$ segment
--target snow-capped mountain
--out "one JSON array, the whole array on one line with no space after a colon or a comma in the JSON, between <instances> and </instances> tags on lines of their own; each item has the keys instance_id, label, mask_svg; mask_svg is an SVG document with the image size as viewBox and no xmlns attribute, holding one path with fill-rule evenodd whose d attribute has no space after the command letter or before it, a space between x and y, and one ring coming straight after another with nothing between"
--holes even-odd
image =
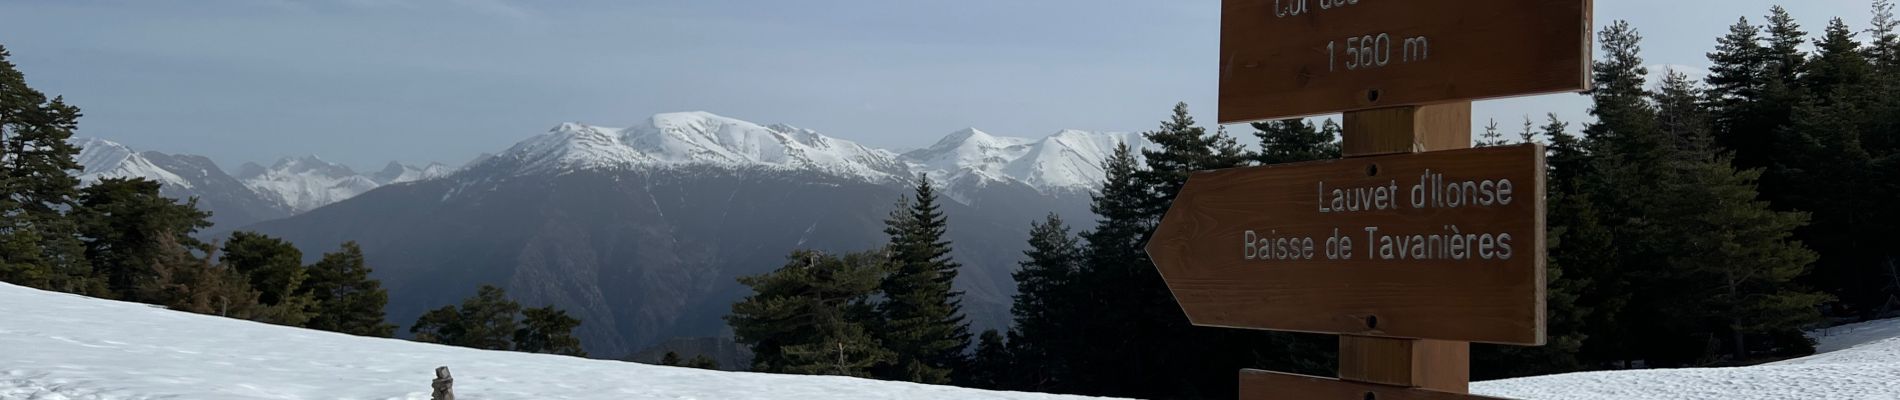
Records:
<instances>
[{"instance_id":1,"label":"snow-capped mountain","mask_svg":"<svg viewBox=\"0 0 1900 400\"><path fill-rule=\"evenodd\" d=\"M76 138L71 142L82 150L76 159L82 167L79 176L83 185L89 185L105 178L145 178L165 185L183 189L193 189L193 183L177 174L155 165L151 160L126 146L107 140L95 138Z\"/></svg>"},{"instance_id":2,"label":"snow-capped mountain","mask_svg":"<svg viewBox=\"0 0 1900 400\"><path fill-rule=\"evenodd\" d=\"M704 112L658 113L636 127L618 128L566 122L494 156L478 159L470 168L501 168L517 174L560 174L586 170L616 170L697 165L813 172L874 183L891 183L925 172L946 185L946 191L960 202L970 203L969 192L997 183L1021 184L1042 192L1085 192L1099 186L1105 176L1101 164L1121 142L1140 149L1148 143L1137 133L1096 133L1067 130L1039 139L995 136L973 128L954 132L931 146L900 155L787 125L764 125Z\"/></svg>"},{"instance_id":3,"label":"snow-capped mountain","mask_svg":"<svg viewBox=\"0 0 1900 400\"><path fill-rule=\"evenodd\" d=\"M431 163L425 166L415 166L392 161L382 170L369 177L380 185L404 183L443 177L453 173L454 169L440 163Z\"/></svg>"},{"instance_id":4,"label":"snow-capped mountain","mask_svg":"<svg viewBox=\"0 0 1900 400\"><path fill-rule=\"evenodd\" d=\"M122 144L100 138L75 138L71 142L82 150L76 159L82 166L75 174L87 186L105 178L144 178L160 183L162 194L179 200L196 198L200 208L213 213L214 231L232 229L260 221L286 217L349 198L380 186L439 178L454 173L455 169L439 163L417 166L391 162L383 171L370 175L360 174L343 165L326 162L316 157L286 158L268 168L252 163L244 164L236 176L229 175L208 158L194 155L176 155L150 151L138 151Z\"/></svg>"},{"instance_id":5,"label":"snow-capped mountain","mask_svg":"<svg viewBox=\"0 0 1900 400\"><path fill-rule=\"evenodd\" d=\"M613 128L566 122L543 134L528 139L497 155L480 159L469 168L501 167L513 170L518 174L566 173L583 170L612 170L690 165L704 165L796 171L809 171L876 182L889 182L906 175L907 171L895 154L819 134L815 131L784 125L767 126L704 112L655 114L642 124L628 128Z\"/></svg>"},{"instance_id":6,"label":"snow-capped mountain","mask_svg":"<svg viewBox=\"0 0 1900 400\"><path fill-rule=\"evenodd\" d=\"M119 143L97 138L76 138L72 142L82 150L77 159L82 167L77 173L83 184L89 185L106 178L145 178L161 184L161 194L176 199L197 198L199 208L212 212L210 220L219 227L235 227L265 220L286 217L291 214L290 210L262 196L223 171L208 158L192 155L175 155L151 151L139 152Z\"/></svg>"},{"instance_id":7,"label":"snow-capped mountain","mask_svg":"<svg viewBox=\"0 0 1900 400\"><path fill-rule=\"evenodd\" d=\"M1124 143L1137 150L1150 145L1142 135L1134 133L1095 133L1072 130L1065 130L1038 140L997 136L972 128L954 132L929 147L904 153L902 157L917 170L941 177L949 184L946 191L955 196L976 188L999 182L1020 183L1044 192L1087 191L1099 187L1106 176L1102 164L1114 151L1117 146Z\"/></svg>"},{"instance_id":8,"label":"snow-capped mountain","mask_svg":"<svg viewBox=\"0 0 1900 400\"><path fill-rule=\"evenodd\" d=\"M241 167L237 177L252 189L284 205L294 213L299 213L350 198L381 186L376 180L358 173L346 166L325 161L315 155L293 158L285 158L268 168L252 163L247 163Z\"/></svg>"}]
</instances>

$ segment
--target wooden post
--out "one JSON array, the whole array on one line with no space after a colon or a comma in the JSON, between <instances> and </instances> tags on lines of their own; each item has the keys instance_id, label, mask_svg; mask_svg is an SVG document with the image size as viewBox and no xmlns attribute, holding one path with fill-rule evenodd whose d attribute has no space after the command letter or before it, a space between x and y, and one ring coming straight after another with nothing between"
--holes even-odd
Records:
<instances>
[{"instance_id":1,"label":"wooden post","mask_svg":"<svg viewBox=\"0 0 1900 400\"><path fill-rule=\"evenodd\" d=\"M1433 105L1389 108L1344 113L1342 148L1345 157L1357 157L1470 148L1472 120L1472 102L1465 101Z\"/></svg>"},{"instance_id":2,"label":"wooden post","mask_svg":"<svg viewBox=\"0 0 1900 400\"><path fill-rule=\"evenodd\" d=\"M1348 381L1427 389L1452 393L1469 393L1469 342L1403 339L1342 335L1339 342L1339 379ZM1348 157L1460 149L1470 147L1472 122L1470 101L1434 105L1380 109L1345 113L1341 152Z\"/></svg>"}]
</instances>

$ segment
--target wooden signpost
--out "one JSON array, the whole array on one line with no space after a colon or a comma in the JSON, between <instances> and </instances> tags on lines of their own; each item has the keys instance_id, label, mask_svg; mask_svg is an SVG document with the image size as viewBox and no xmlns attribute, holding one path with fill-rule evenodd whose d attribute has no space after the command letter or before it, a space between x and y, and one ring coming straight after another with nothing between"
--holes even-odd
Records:
<instances>
[{"instance_id":1,"label":"wooden signpost","mask_svg":"<svg viewBox=\"0 0 1900 400\"><path fill-rule=\"evenodd\" d=\"M1223 0L1222 12L1219 120L1224 123L1469 100L1576 91L1589 82L1589 56L1591 13L1591 0Z\"/></svg>"},{"instance_id":2,"label":"wooden signpost","mask_svg":"<svg viewBox=\"0 0 1900 400\"><path fill-rule=\"evenodd\" d=\"M1203 326L1340 334L1338 379L1249 370L1239 372L1242 399L1483 399L1469 394L1469 342L1538 346L1545 342L1544 147L1533 144L1470 150L1471 100L1589 89L1591 0L1223 0L1219 120L1223 124L1344 112L1344 159L1202 172L1192 175L1146 247L1148 253L1191 322Z\"/></svg>"}]
</instances>

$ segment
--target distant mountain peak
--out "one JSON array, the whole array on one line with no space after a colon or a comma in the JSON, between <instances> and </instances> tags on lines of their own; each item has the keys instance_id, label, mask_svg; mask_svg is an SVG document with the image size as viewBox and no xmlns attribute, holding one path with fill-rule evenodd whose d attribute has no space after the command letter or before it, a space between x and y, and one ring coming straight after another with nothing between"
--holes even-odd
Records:
<instances>
[{"instance_id":1,"label":"distant mountain peak","mask_svg":"<svg viewBox=\"0 0 1900 400\"><path fill-rule=\"evenodd\" d=\"M221 170L208 158L191 155L174 155L153 151L136 151L127 146L108 140L97 138L74 138L71 142L82 150L76 158L83 168L75 172L84 184L92 184L106 178L142 178L160 183L161 194L176 199L197 198L200 206L212 212L211 220L221 226L242 225L258 221L286 216L288 212ZM261 171L264 167L246 164Z\"/></svg>"},{"instance_id":2,"label":"distant mountain peak","mask_svg":"<svg viewBox=\"0 0 1900 400\"><path fill-rule=\"evenodd\" d=\"M173 172L156 165L149 159L128 147L119 143L99 138L75 138L71 143L82 149L76 159L82 165L79 177L83 183L90 184L105 178L143 178L161 183L187 189L194 187L192 182Z\"/></svg>"},{"instance_id":3,"label":"distant mountain peak","mask_svg":"<svg viewBox=\"0 0 1900 400\"><path fill-rule=\"evenodd\" d=\"M705 165L815 171L876 181L889 181L905 170L894 154L785 124L763 125L702 111L654 114L641 124L622 129L563 122L547 133L520 142L502 154L477 160L484 168L498 166L515 174L561 174L578 170L648 168L662 168L681 165Z\"/></svg>"}]
</instances>

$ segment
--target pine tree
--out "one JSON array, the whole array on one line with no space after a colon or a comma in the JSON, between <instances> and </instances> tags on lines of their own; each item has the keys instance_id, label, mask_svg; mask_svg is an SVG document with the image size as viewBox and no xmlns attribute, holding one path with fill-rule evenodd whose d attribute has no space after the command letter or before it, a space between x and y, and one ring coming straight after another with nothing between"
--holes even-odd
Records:
<instances>
[{"instance_id":1,"label":"pine tree","mask_svg":"<svg viewBox=\"0 0 1900 400\"><path fill-rule=\"evenodd\" d=\"M464 300L459 308L453 305L433 310L420 317L410 330L418 341L489 350L512 350L514 335L519 325L517 318L522 306L507 298L506 290L490 285L482 285L475 295Z\"/></svg>"},{"instance_id":2,"label":"pine tree","mask_svg":"<svg viewBox=\"0 0 1900 400\"><path fill-rule=\"evenodd\" d=\"M385 322L385 307L388 300L387 292L380 285L380 281L369 277L372 269L366 266L362 251L355 242L345 242L337 252L325 254L322 259L308 268L309 278L302 288L304 294L316 302L316 315L304 327L362 336L391 337L396 326Z\"/></svg>"},{"instance_id":3,"label":"pine tree","mask_svg":"<svg viewBox=\"0 0 1900 400\"><path fill-rule=\"evenodd\" d=\"M1821 99L1856 94L1852 92L1866 89L1864 85L1873 67L1851 30L1841 18L1833 18L1824 31L1824 36L1814 42L1815 52L1812 61L1806 63L1807 73L1799 79L1804 92Z\"/></svg>"},{"instance_id":4,"label":"pine tree","mask_svg":"<svg viewBox=\"0 0 1900 400\"><path fill-rule=\"evenodd\" d=\"M586 353L583 349L579 339L573 335L573 330L582 323L579 319L571 317L564 311L551 306L521 309L522 319L520 326L513 334L514 351L533 353L544 353L586 357Z\"/></svg>"},{"instance_id":5,"label":"pine tree","mask_svg":"<svg viewBox=\"0 0 1900 400\"><path fill-rule=\"evenodd\" d=\"M1649 188L1670 177L1662 167L1674 157L1672 140L1662 133L1645 89L1647 72L1640 54L1640 35L1624 21L1617 21L1599 35L1602 58L1596 62L1592 114L1598 117L1597 123L1586 125L1582 145L1591 163L1571 184L1584 194L1575 200L1590 202L1598 223L1615 241L1602 249L1614 251L1598 266L1584 265L1597 289L1584 299L1602 311L1608 326L1592 326L1588 348L1608 362L1647 359L1651 362L1681 362L1695 354L1664 355L1659 352L1696 347L1678 340L1686 340L1693 329L1679 319L1669 319L1663 308L1680 304L1677 291L1656 290L1681 275L1656 255L1661 247L1650 245L1652 210L1660 195ZM1553 175L1559 165L1553 161Z\"/></svg>"},{"instance_id":6,"label":"pine tree","mask_svg":"<svg viewBox=\"0 0 1900 400\"><path fill-rule=\"evenodd\" d=\"M1707 81L1711 88L1705 93L1713 110L1715 122L1715 137L1720 144L1735 151L1739 165L1757 167L1767 165L1767 158L1771 150L1768 131L1760 125L1766 122L1757 109L1767 90L1768 74L1768 51L1761 44L1760 29L1750 24L1745 17L1729 29L1729 34L1719 39L1716 51L1707 55L1712 64Z\"/></svg>"},{"instance_id":7,"label":"pine tree","mask_svg":"<svg viewBox=\"0 0 1900 400\"><path fill-rule=\"evenodd\" d=\"M1807 41L1807 33L1782 6L1772 6L1768 18L1767 30L1768 34L1766 47L1769 75L1772 80L1791 84L1799 79L1806 71L1807 54L1799 48Z\"/></svg>"},{"instance_id":8,"label":"pine tree","mask_svg":"<svg viewBox=\"0 0 1900 400\"><path fill-rule=\"evenodd\" d=\"M1852 31L1837 18L1830 23L1823 38L1816 41L1814 53L1799 84L1806 96L1793 107L1791 122L1777 135L1777 162L1765 171L1761 178L1766 197L1776 209L1809 212L1813 222L1796 237L1822 255L1810 280L1839 296L1844 303L1842 314L1871 318L1896 292L1887 288L1893 273L1883 265L1888 255L1897 254L1879 239L1889 228L1877 214L1893 191L1883 191L1878 150L1867 145L1866 137L1877 137L1887 122L1879 119L1881 103L1891 101L1881 90L1882 82L1869 75L1874 67Z\"/></svg>"},{"instance_id":9,"label":"pine tree","mask_svg":"<svg viewBox=\"0 0 1900 400\"><path fill-rule=\"evenodd\" d=\"M1022 376L1015 374L1015 359L1010 352L1010 347L1003 335L996 330L992 329L983 332L979 337L977 347L971 365L971 371L968 379L971 387L999 390L1008 390L1018 387L1014 382Z\"/></svg>"},{"instance_id":10,"label":"pine tree","mask_svg":"<svg viewBox=\"0 0 1900 400\"><path fill-rule=\"evenodd\" d=\"M1900 19L1895 18L1895 8L1892 0L1874 0L1873 5L1873 15L1868 32L1870 34L1867 52L1868 57L1875 67L1876 75L1888 75L1900 71L1893 68L1900 67Z\"/></svg>"},{"instance_id":11,"label":"pine tree","mask_svg":"<svg viewBox=\"0 0 1900 400\"><path fill-rule=\"evenodd\" d=\"M505 290L491 285L484 285L479 288L476 296L465 300L460 307L461 320L465 327L463 339L466 347L494 350L512 350L511 339L518 326L517 314L521 309L519 304L507 298Z\"/></svg>"},{"instance_id":12,"label":"pine tree","mask_svg":"<svg viewBox=\"0 0 1900 400\"><path fill-rule=\"evenodd\" d=\"M105 278L108 289L121 299L140 302L151 302L155 300L140 295L137 289L141 284L155 279L156 269L178 267L159 264L160 259L173 254L177 250L163 247L167 244L175 244L190 249L200 248L203 244L190 235L211 225L208 221L209 213L197 210L194 199L181 204L160 195L158 183L140 178L136 179L106 178L82 190L78 205L71 213L71 217L78 225L84 240L86 257ZM192 260L181 260L189 264L199 264Z\"/></svg>"},{"instance_id":13,"label":"pine tree","mask_svg":"<svg viewBox=\"0 0 1900 400\"><path fill-rule=\"evenodd\" d=\"M1529 116L1525 116L1523 125L1519 137L1520 143L1541 143L1536 139L1538 135L1537 127Z\"/></svg>"},{"instance_id":14,"label":"pine tree","mask_svg":"<svg viewBox=\"0 0 1900 400\"><path fill-rule=\"evenodd\" d=\"M1060 387L1056 379L1070 374L1065 360L1055 355L1076 350L1065 348L1074 343L1073 330L1082 320L1093 317L1078 313L1077 294L1085 288L1080 287L1079 270L1082 259L1081 244L1058 215L1051 213L1041 222L1032 224L1029 242L1031 249L1024 252L1026 259L1019 263L1020 269L1012 274L1018 287L1011 310L1016 325L1009 344L1013 350L1012 355L1025 369L1011 373L1020 381L1029 383L1023 389L1048 389ZM978 356L982 356L980 346Z\"/></svg>"},{"instance_id":15,"label":"pine tree","mask_svg":"<svg viewBox=\"0 0 1900 400\"><path fill-rule=\"evenodd\" d=\"M1704 90L1683 73L1672 69L1667 72L1656 93L1652 95L1657 108L1659 129L1671 139L1674 146L1680 148L1712 148L1714 145L1710 130L1713 120L1703 101L1705 97Z\"/></svg>"},{"instance_id":16,"label":"pine tree","mask_svg":"<svg viewBox=\"0 0 1900 400\"><path fill-rule=\"evenodd\" d=\"M1149 169L1140 176L1141 183L1150 185L1151 191L1159 195L1147 196L1143 211L1149 215L1158 217L1168 209L1173 197L1185 183L1189 174L1196 171L1237 167L1246 164L1245 152L1238 147L1231 138L1222 134L1208 135L1206 129L1197 125L1185 103L1177 103L1169 119L1162 122L1158 129L1143 135L1158 148L1141 150Z\"/></svg>"},{"instance_id":17,"label":"pine tree","mask_svg":"<svg viewBox=\"0 0 1900 400\"><path fill-rule=\"evenodd\" d=\"M1588 354L1584 353L1584 343L1592 337L1587 330L1593 320L1601 320L1595 308L1585 305L1587 300L1605 301L1599 298L1585 298L1592 293L1592 273L1603 274L1591 268L1606 265L1602 258L1612 237L1594 222L1596 217L1586 194L1576 192L1577 175L1590 163L1577 140L1566 132L1568 125L1551 113L1540 133L1527 126L1524 137L1545 136L1553 142L1549 155L1548 224L1546 276L1547 345L1539 347L1477 345L1473 349L1473 379L1494 379L1568 372L1585 369Z\"/></svg>"},{"instance_id":18,"label":"pine tree","mask_svg":"<svg viewBox=\"0 0 1900 400\"><path fill-rule=\"evenodd\" d=\"M1263 165L1339 158L1341 150L1339 146L1339 126L1331 120L1326 120L1319 129L1301 119L1278 120L1251 124L1257 131L1253 134L1259 139L1262 148L1255 160Z\"/></svg>"},{"instance_id":19,"label":"pine tree","mask_svg":"<svg viewBox=\"0 0 1900 400\"><path fill-rule=\"evenodd\" d=\"M81 115L78 108L67 104L60 97L50 98L26 85L25 76L8 59L10 52L0 46L0 191L0 230L0 241L9 250L0 254L0 279L36 288L95 295L108 295L104 280L96 280L84 254L85 248L79 237L77 224L61 212L77 206L79 180L67 172L81 169L75 158L80 149L68 142Z\"/></svg>"},{"instance_id":20,"label":"pine tree","mask_svg":"<svg viewBox=\"0 0 1900 400\"><path fill-rule=\"evenodd\" d=\"M948 221L938 206L934 188L926 175L917 180L913 198L901 205L886 222L892 271L880 282L880 291L886 298L877 306L881 316L880 343L897 354L894 362L879 371L879 376L887 379L936 384L948 383L957 367L965 362L964 352L971 340L968 324L961 312L961 293L952 287L960 266L950 257L951 243L944 238Z\"/></svg>"},{"instance_id":21,"label":"pine tree","mask_svg":"<svg viewBox=\"0 0 1900 400\"><path fill-rule=\"evenodd\" d=\"M161 235L154 238L153 252L145 269L149 274L146 279L140 280L129 292L150 304L160 305L173 310L280 324L289 313L280 308L263 306L258 303L258 292L252 288L243 274L211 262L209 258L198 255L213 251L212 246L200 243L191 245L178 242L175 236Z\"/></svg>"},{"instance_id":22,"label":"pine tree","mask_svg":"<svg viewBox=\"0 0 1900 400\"><path fill-rule=\"evenodd\" d=\"M1504 138L1495 119L1491 119L1485 128L1485 130L1474 143L1474 147L1486 147L1501 146L1509 144Z\"/></svg>"},{"instance_id":23,"label":"pine tree","mask_svg":"<svg viewBox=\"0 0 1900 400\"><path fill-rule=\"evenodd\" d=\"M318 302L305 287L311 273L302 264L302 253L292 244L284 240L252 232L234 232L225 243L219 259L221 263L248 277L252 285L260 294L259 303L268 306L275 306L290 311L291 318L276 323L300 326L307 324L320 311Z\"/></svg>"},{"instance_id":24,"label":"pine tree","mask_svg":"<svg viewBox=\"0 0 1900 400\"><path fill-rule=\"evenodd\" d=\"M755 353L751 370L759 372L816 374L869 377L872 368L891 361L894 355L866 331L865 323L878 315L870 299L878 288L888 255L881 253L858 253L840 257L809 251L797 251L788 256L787 264L768 274L738 278L754 292L734 305L725 319L734 332L736 341L751 348Z\"/></svg>"},{"instance_id":25,"label":"pine tree","mask_svg":"<svg viewBox=\"0 0 1900 400\"><path fill-rule=\"evenodd\" d=\"M1874 96L1874 102L1869 106L1868 117L1874 124L1869 128L1865 143L1870 152L1878 156L1890 156L1900 151L1900 20L1894 17L1894 5L1891 0L1876 0L1874 4L1874 15L1869 32L1870 36L1866 54L1872 66L1870 90L1881 95ZM1880 170L1889 172L1900 168L1900 161L1889 158ZM1888 182L1900 177L1891 177ZM1900 224L1900 219L1892 221Z\"/></svg>"},{"instance_id":26,"label":"pine tree","mask_svg":"<svg viewBox=\"0 0 1900 400\"><path fill-rule=\"evenodd\" d=\"M662 357L660 361L660 365L671 366L681 366L681 358L676 352L668 351Z\"/></svg>"},{"instance_id":27,"label":"pine tree","mask_svg":"<svg viewBox=\"0 0 1900 400\"><path fill-rule=\"evenodd\" d=\"M1145 337L1139 337L1137 327L1161 321L1148 321L1135 301L1131 283L1144 266L1145 258L1140 249L1154 222L1144 209L1150 195L1148 189L1137 180L1144 172L1132 149L1123 143L1103 162L1106 178L1100 192L1092 196L1091 210L1097 216L1096 229L1080 233L1087 243L1083 253L1083 265L1076 279L1078 290L1069 293L1078 316L1085 316L1076 325L1064 328L1064 335L1072 339L1069 346L1050 348L1055 359L1069 367L1068 375L1056 377L1059 386L1080 394L1099 395L1131 395L1138 390L1145 368L1139 367L1136 357L1142 354ZM1101 318L1102 315L1129 315L1121 318ZM1092 334L1095 332L1117 332L1113 335Z\"/></svg>"},{"instance_id":28,"label":"pine tree","mask_svg":"<svg viewBox=\"0 0 1900 400\"><path fill-rule=\"evenodd\" d=\"M702 354L694 357L683 364L684 367L691 368L709 370L715 370L719 369L719 365L717 361L706 355Z\"/></svg>"},{"instance_id":29,"label":"pine tree","mask_svg":"<svg viewBox=\"0 0 1900 400\"><path fill-rule=\"evenodd\" d=\"M456 306L450 305L428 311L419 317L411 326L410 331L416 341L421 342L460 346L466 330Z\"/></svg>"}]
</instances>

